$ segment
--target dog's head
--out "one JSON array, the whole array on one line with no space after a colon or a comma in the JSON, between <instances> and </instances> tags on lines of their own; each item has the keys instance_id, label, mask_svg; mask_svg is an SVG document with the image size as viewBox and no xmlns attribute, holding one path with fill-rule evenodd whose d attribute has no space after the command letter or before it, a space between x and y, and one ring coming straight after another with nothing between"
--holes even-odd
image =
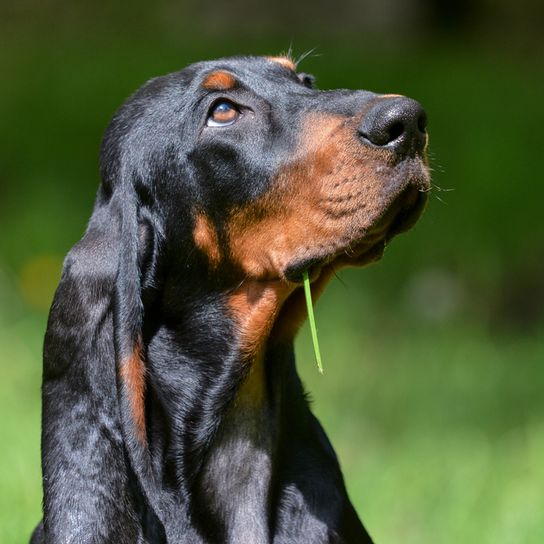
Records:
<instances>
[{"instance_id":1,"label":"dog's head","mask_svg":"<svg viewBox=\"0 0 544 544\"><path fill-rule=\"evenodd\" d=\"M178 239L190 215L193 243L207 257L209 268L223 274L227 270L242 279L300 281L302 272L308 268L315 279L321 267L332 264L364 264L379 257L387 240L414 223L424 206L429 183L424 154L427 140L425 112L416 101L396 95L379 95L364 91L315 91L310 75L296 73L296 67L288 58L274 58L237 58L196 64L180 72L152 80L139 90L116 115L104 140L102 159L104 187L113 188L125 177L141 192L140 201L151 200L164 219L163 232L168 240Z\"/></svg>"},{"instance_id":2,"label":"dog's head","mask_svg":"<svg viewBox=\"0 0 544 544\"><path fill-rule=\"evenodd\" d=\"M304 270L308 270L318 294L333 271L344 265L363 265L381 258L386 242L415 223L424 206L430 181L424 159L427 140L425 112L416 101L397 95L380 95L365 91L322 91L314 89L312 77L298 72L289 58L245 57L198 63L179 72L151 80L132 96L114 117L102 144L103 183L98 202L106 202L118 193L125 202L133 195L132 220L139 223L139 259L146 270L162 256L170 286L187 283L188 274L226 288L243 285L230 299L230 305L239 318L249 310L248 298L268 300L276 315L287 299L294 300ZM289 302L289 326L278 326L293 335L304 313L302 304ZM261 338L265 335L261 329L250 334ZM266 332L274 319L268 315ZM257 340L245 338L249 346Z\"/></svg>"}]
</instances>

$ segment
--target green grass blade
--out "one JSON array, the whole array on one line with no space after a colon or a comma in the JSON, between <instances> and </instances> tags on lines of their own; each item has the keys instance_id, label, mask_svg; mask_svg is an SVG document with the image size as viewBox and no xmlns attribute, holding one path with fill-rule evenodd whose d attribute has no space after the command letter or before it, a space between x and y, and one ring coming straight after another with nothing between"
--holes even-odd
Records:
<instances>
[{"instance_id":1,"label":"green grass blade","mask_svg":"<svg viewBox=\"0 0 544 544\"><path fill-rule=\"evenodd\" d=\"M310 327L314 350L316 360L319 372L323 375L323 370L320 351L317 335L317 331L313 309L309 276L307 270L303 274L304 289L307 309L308 316Z\"/></svg>"}]
</instances>

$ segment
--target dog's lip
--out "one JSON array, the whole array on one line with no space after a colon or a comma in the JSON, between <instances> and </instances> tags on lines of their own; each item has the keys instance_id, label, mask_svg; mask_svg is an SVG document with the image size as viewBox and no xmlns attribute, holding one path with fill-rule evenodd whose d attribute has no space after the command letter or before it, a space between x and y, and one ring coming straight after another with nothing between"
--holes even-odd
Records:
<instances>
[{"instance_id":1,"label":"dog's lip","mask_svg":"<svg viewBox=\"0 0 544 544\"><path fill-rule=\"evenodd\" d=\"M328 256L323 256L299 261L295 264L288 267L284 272L284 276L289 282L300 284L303 282L303 272L308 271L309 281L313 282L320 277L323 268L330 266L334 269L344 265L355 266L362 266L378 260L382 257L387 243L384 235L381 238L373 242L366 241L358 244L354 248L340 251Z\"/></svg>"},{"instance_id":2,"label":"dog's lip","mask_svg":"<svg viewBox=\"0 0 544 544\"><path fill-rule=\"evenodd\" d=\"M400 206L393 217L393 221L388 225L386 234L387 242L396 235L406 231L412 228L421 216L428 200L428 191L417 188L411 186L401 194L399 198Z\"/></svg>"},{"instance_id":3,"label":"dog's lip","mask_svg":"<svg viewBox=\"0 0 544 544\"><path fill-rule=\"evenodd\" d=\"M289 281L295 283L302 283L304 271L308 271L310 281L315 281L320 275L323 268L330 265L334 268L345 266L363 266L379 260L383 255L388 242L397 234L407 231L417 222L425 207L427 199L427 194L414 186L409 186L395 199L393 203L372 229L347 247L342 248L328 255L317 255L300 260L287 267L283 276Z\"/></svg>"}]
</instances>

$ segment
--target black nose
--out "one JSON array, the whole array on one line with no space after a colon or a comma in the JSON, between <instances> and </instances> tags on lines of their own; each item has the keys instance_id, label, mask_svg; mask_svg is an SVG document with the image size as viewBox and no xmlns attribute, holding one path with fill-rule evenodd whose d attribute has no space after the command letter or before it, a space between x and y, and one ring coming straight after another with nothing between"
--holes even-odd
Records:
<instances>
[{"instance_id":1,"label":"black nose","mask_svg":"<svg viewBox=\"0 0 544 544\"><path fill-rule=\"evenodd\" d=\"M408 154L423 150L427 140L426 129L427 118L425 111L417 101L404 97L394 97L396 98L383 99L369 110L364 117L358 130L362 141L376 146L391 149L399 153Z\"/></svg>"}]
</instances>

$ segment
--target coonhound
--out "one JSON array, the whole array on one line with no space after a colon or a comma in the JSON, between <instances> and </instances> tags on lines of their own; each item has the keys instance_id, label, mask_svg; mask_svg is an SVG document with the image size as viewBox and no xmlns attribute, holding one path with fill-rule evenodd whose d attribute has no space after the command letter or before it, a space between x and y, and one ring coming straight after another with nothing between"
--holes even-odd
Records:
<instances>
[{"instance_id":1,"label":"coonhound","mask_svg":"<svg viewBox=\"0 0 544 544\"><path fill-rule=\"evenodd\" d=\"M178 72L150 80L119 109L105 133L101 149L101 182L86 233L68 254L50 313L44 348L42 448L44 515L32 538L34 543L249 543L363 543L371 541L348 498L336 456L320 424L311 413L294 363L293 340L306 315L301 277L308 270L315 299L337 269L349 265L360 266L378 260L391 237L413 225L424 208L429 182L425 153L427 139L425 114L418 102L399 95L380 95L365 91L316 91L311 76L297 72L295 63L287 57L238 57L194 64Z\"/></svg>"}]
</instances>

